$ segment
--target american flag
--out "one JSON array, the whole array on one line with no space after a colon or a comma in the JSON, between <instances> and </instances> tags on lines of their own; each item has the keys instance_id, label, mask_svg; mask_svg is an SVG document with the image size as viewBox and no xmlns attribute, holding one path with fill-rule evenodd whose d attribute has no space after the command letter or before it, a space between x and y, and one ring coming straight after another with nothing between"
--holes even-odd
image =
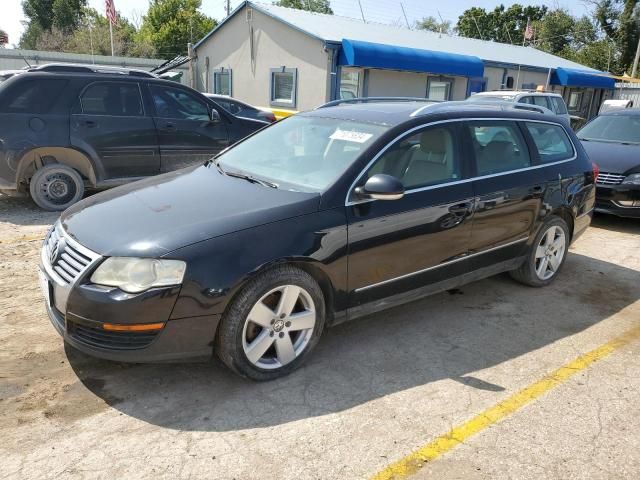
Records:
<instances>
[{"instance_id":1,"label":"american flag","mask_svg":"<svg viewBox=\"0 0 640 480\"><path fill-rule=\"evenodd\" d=\"M112 25L116 25L117 23L117 15L115 7L114 2L113 0L105 0L106 10L106 15Z\"/></svg>"},{"instance_id":2,"label":"american flag","mask_svg":"<svg viewBox=\"0 0 640 480\"><path fill-rule=\"evenodd\" d=\"M0 31L0 44L6 44L10 41L9 40L7 33L1 30Z\"/></svg>"},{"instance_id":3,"label":"american flag","mask_svg":"<svg viewBox=\"0 0 640 480\"><path fill-rule=\"evenodd\" d=\"M526 28L524 34L524 39L527 40L531 40L534 36L534 29L529 19L528 18Z\"/></svg>"}]
</instances>

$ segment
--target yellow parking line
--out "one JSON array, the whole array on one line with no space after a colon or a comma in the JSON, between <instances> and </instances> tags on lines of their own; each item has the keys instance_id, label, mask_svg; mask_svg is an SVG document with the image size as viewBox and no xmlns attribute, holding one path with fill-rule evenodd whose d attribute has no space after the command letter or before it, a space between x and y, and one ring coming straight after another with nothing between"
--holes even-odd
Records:
<instances>
[{"instance_id":1,"label":"yellow parking line","mask_svg":"<svg viewBox=\"0 0 640 480\"><path fill-rule=\"evenodd\" d=\"M6 239L0 239L0 244L13 244L25 242L40 241L44 240L44 235L39 235L37 236L29 236L17 237Z\"/></svg>"},{"instance_id":2,"label":"yellow parking line","mask_svg":"<svg viewBox=\"0 0 640 480\"><path fill-rule=\"evenodd\" d=\"M534 383L465 422L453 428L448 432L396 462L388 466L370 478L374 480L388 480L405 478L417 472L423 464L434 460L463 442L470 437L517 411L526 405L553 388L565 382L574 375L626 345L635 340L640 339L640 325L626 332L620 336L575 359Z\"/></svg>"}]
</instances>

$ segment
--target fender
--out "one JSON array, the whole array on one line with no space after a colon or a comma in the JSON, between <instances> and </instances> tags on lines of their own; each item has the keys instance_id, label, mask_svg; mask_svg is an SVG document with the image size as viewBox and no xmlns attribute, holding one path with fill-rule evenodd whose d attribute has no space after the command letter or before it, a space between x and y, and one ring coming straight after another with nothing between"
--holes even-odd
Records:
<instances>
[{"instance_id":1,"label":"fender","mask_svg":"<svg viewBox=\"0 0 640 480\"><path fill-rule=\"evenodd\" d=\"M19 183L31 177L35 171L44 164L57 162L72 167L80 173L88 180L89 185L95 187L102 173L99 165L91 159L91 157L76 149L67 147L36 147L23 154L19 162L16 174L16 182Z\"/></svg>"}]
</instances>

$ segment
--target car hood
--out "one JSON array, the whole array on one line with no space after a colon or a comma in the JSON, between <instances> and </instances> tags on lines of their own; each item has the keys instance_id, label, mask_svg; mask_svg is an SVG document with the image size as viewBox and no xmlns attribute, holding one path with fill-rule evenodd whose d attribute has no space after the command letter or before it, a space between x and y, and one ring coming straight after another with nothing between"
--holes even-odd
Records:
<instances>
[{"instance_id":1,"label":"car hood","mask_svg":"<svg viewBox=\"0 0 640 480\"><path fill-rule=\"evenodd\" d=\"M136 182L91 196L71 207L62 214L61 221L64 230L76 241L99 254L107 256L124 256L157 257L187 245L240 230L317 211L319 207L320 194L306 193L270 188L241 179L224 175L212 164L185 169Z\"/></svg>"},{"instance_id":2,"label":"car hood","mask_svg":"<svg viewBox=\"0 0 640 480\"><path fill-rule=\"evenodd\" d=\"M640 145L615 143L611 142L602 142L593 140L583 141L581 142L591 161L598 165L600 171L612 173L627 174L640 171Z\"/></svg>"}]
</instances>

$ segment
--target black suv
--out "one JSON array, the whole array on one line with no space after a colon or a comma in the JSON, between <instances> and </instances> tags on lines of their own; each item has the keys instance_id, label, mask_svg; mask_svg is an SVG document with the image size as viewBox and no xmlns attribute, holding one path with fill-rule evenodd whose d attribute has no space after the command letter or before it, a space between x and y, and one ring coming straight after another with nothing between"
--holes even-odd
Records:
<instances>
[{"instance_id":1,"label":"black suv","mask_svg":"<svg viewBox=\"0 0 640 480\"><path fill-rule=\"evenodd\" d=\"M299 366L329 326L505 271L520 282L537 287L548 285L560 272L571 242L589 226L595 200L595 172L578 139L559 117L464 102L435 104L409 102L333 106L295 115L274 124L240 142L206 164L154 177L89 197L64 212L45 240L41 256L41 284L52 323L69 344L90 354L120 361L159 361L210 356L213 350L233 371L261 381L285 374Z\"/></svg>"},{"instance_id":2,"label":"black suv","mask_svg":"<svg viewBox=\"0 0 640 480\"><path fill-rule=\"evenodd\" d=\"M145 71L87 66L54 64L34 68L8 79L0 85L0 129L2 141L0 152L0 192L11 195L25 195L28 191L39 206L48 210L63 210L82 198L85 188L106 188L189 165L203 162L233 143L267 124L263 121L235 117L195 90L157 77Z\"/></svg>"}]
</instances>

